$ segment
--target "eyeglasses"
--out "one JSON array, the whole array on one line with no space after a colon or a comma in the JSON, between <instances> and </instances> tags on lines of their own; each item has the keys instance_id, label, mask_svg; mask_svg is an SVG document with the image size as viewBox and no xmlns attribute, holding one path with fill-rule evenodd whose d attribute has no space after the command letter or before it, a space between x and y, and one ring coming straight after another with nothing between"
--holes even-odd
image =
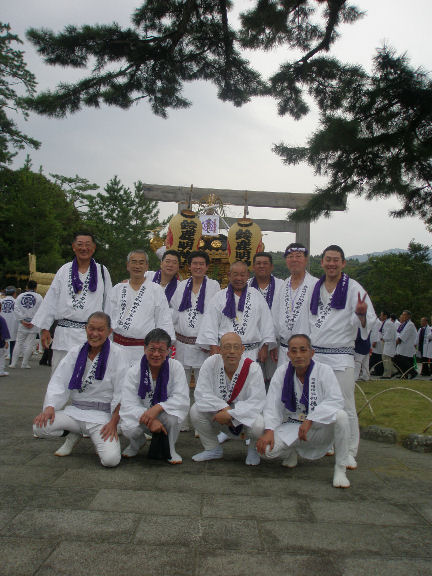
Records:
<instances>
[{"instance_id":1,"label":"eyeglasses","mask_svg":"<svg viewBox=\"0 0 432 576\"><path fill-rule=\"evenodd\" d=\"M236 352L241 350L242 349L242 345L240 344L225 344L221 346L221 350L224 351L232 351L230 350L236 351Z\"/></svg>"},{"instance_id":2,"label":"eyeglasses","mask_svg":"<svg viewBox=\"0 0 432 576\"><path fill-rule=\"evenodd\" d=\"M159 354L163 355L167 353L168 351L169 350L165 347L161 347L163 348L150 346L146 348L146 353L155 354Z\"/></svg>"}]
</instances>

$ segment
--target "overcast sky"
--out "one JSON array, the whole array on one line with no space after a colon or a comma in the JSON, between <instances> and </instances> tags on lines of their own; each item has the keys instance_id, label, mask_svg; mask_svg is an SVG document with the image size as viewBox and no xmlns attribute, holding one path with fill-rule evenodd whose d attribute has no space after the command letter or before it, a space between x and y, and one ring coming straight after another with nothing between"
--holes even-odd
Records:
<instances>
[{"instance_id":1,"label":"overcast sky","mask_svg":"<svg viewBox=\"0 0 432 576\"><path fill-rule=\"evenodd\" d=\"M111 108L84 110L63 120L31 115L29 121L20 125L25 132L42 142L40 151L30 151L34 170L41 165L45 173L57 173L69 176L78 174L103 187L116 174L125 185L131 186L137 179L147 183L199 187L310 193L322 182L308 166L286 167L271 150L273 143L303 144L316 126L317 116L313 113L299 122L277 115L275 103L270 99L258 99L240 108L218 101L214 86L205 82L185 86L185 94L193 103L189 109L170 112L167 120L154 116L145 100L127 111ZM368 68L376 49L385 43L408 55L414 65L430 71L432 51L430 40L430 25L432 21L432 2L427 0L359 0L354 4L368 13L357 24L345 26L332 54L347 61L359 63ZM389 209L399 207L396 200L368 202L358 198L350 198L346 213L334 213L330 219L322 218L311 225L311 252L316 255L328 244L339 243L348 255L360 254L406 247L411 239L430 245L431 235L420 220L414 218L395 220L388 216ZM66 24L119 23L127 26L132 10L141 4L138 0L10 0L2 3L1 21L10 23L13 32L25 40L25 31L30 27L45 27L59 32ZM59 81L75 80L81 76L74 70L46 66L26 41L24 48L28 66L37 78L40 89L54 88ZM276 70L283 51L253 58L254 64L267 75ZM270 233L263 239L268 250L283 250L295 237L288 233ZM251 216L283 219L287 211L272 209L251 209ZM162 217L175 212L175 204L160 204ZM26 153L17 156L14 167L22 165ZM231 207L227 213L240 217L239 209ZM236 0L235 4L247 7L252 2Z\"/></svg>"}]
</instances>

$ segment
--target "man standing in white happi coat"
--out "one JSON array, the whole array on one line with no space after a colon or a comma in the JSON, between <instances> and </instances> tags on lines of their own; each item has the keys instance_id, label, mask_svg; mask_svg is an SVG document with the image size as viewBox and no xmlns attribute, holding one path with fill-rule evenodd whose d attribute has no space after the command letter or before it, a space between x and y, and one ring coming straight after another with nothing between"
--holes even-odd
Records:
<instances>
[{"instance_id":1,"label":"man standing in white happi coat","mask_svg":"<svg viewBox=\"0 0 432 576\"><path fill-rule=\"evenodd\" d=\"M109 301L112 284L109 273L105 266L96 263L92 256L97 248L93 237L89 232L81 232L75 235L72 245L75 256L74 260L62 266L56 274L52 283L41 305L33 319L33 324L41 330L41 341L44 348L49 348L51 338L49 330L54 321L58 320L52 345L53 352L52 367L52 373L61 360L73 346L85 343L86 338L85 327L87 319L94 312L102 310L109 314Z\"/></svg>"},{"instance_id":2,"label":"man standing in white happi coat","mask_svg":"<svg viewBox=\"0 0 432 576\"><path fill-rule=\"evenodd\" d=\"M14 313L18 322L18 327L16 341L11 363L10 368L16 368L20 355L23 354L23 358L21 368L30 369L31 367L29 363L32 355L34 346L38 332L38 328L32 324L32 320L43 300L42 296L36 292L37 284L34 280L30 280L27 287L27 291L19 295L15 302Z\"/></svg>"},{"instance_id":3,"label":"man standing in white happi coat","mask_svg":"<svg viewBox=\"0 0 432 576\"><path fill-rule=\"evenodd\" d=\"M383 348L382 351L382 358L384 369L382 379L389 379L392 377L394 368L393 361L396 351L396 335L397 333L395 324L391 320L388 311L385 310L380 313L381 326L379 331Z\"/></svg>"},{"instance_id":4,"label":"man standing in white happi coat","mask_svg":"<svg viewBox=\"0 0 432 576\"><path fill-rule=\"evenodd\" d=\"M6 297L2 301L2 305L0 313L6 322L10 337L7 354L9 358L9 363L12 362L13 353L18 329L18 321L14 313L15 301L17 291L14 286L7 286L5 290ZM2 349L0 353L4 353Z\"/></svg>"},{"instance_id":5,"label":"man standing in white happi coat","mask_svg":"<svg viewBox=\"0 0 432 576\"><path fill-rule=\"evenodd\" d=\"M272 274L273 270L273 263L272 254L265 252L257 252L253 258L253 267L254 277L248 280L248 284L259 291L266 301L270 310L272 310L274 304L279 300L279 292L284 283L282 279L276 277ZM265 384L267 388L277 366L270 353L268 355L266 361L261 363Z\"/></svg>"},{"instance_id":6,"label":"man standing in white happi coat","mask_svg":"<svg viewBox=\"0 0 432 576\"><path fill-rule=\"evenodd\" d=\"M171 300L179 284L178 275L180 263L180 257L178 252L174 250L166 250L163 254L160 266L160 270L156 271L150 271L146 272L146 278L159 285L163 288L169 305L171 305Z\"/></svg>"},{"instance_id":7,"label":"man standing in white happi coat","mask_svg":"<svg viewBox=\"0 0 432 576\"><path fill-rule=\"evenodd\" d=\"M159 329L154 329L147 334L144 340L144 356L129 369L123 382L121 406L120 412L122 433L129 439L130 443L123 452L123 456L127 458L135 457L140 449L146 443L146 433L159 434L164 434L168 436L170 456L167 461L172 464L182 464L182 458L176 451L175 445L179 434L181 422L185 419L190 406L189 392L183 367L177 360L169 358L169 349L171 345L171 338L166 331Z\"/></svg>"},{"instance_id":8,"label":"man standing in white happi coat","mask_svg":"<svg viewBox=\"0 0 432 576\"><path fill-rule=\"evenodd\" d=\"M148 266L148 255L144 250L139 249L131 251L128 255L126 266L130 276L129 281L120 283L114 286L111 292L111 309L112 323L114 332L113 337L115 343L121 346L130 366L135 362L140 360L143 354L144 339L147 334L156 327L166 330L172 339L174 339L174 329L171 314L165 294L162 288L145 277Z\"/></svg>"},{"instance_id":9,"label":"man standing in white happi coat","mask_svg":"<svg viewBox=\"0 0 432 576\"><path fill-rule=\"evenodd\" d=\"M265 403L265 389L262 371L257 363L243 355L244 347L239 336L231 332L222 336L220 344L220 354L216 354L207 359L202 366L195 391L195 402L191 409L190 415L192 423L205 450L195 455L191 458L197 462L219 459L223 457L223 447L219 444L218 435L222 430L230 439L235 439L257 437L255 430L256 424ZM255 447L255 441L251 439L248 449L245 465L257 465L261 462Z\"/></svg>"},{"instance_id":10,"label":"man standing in white happi coat","mask_svg":"<svg viewBox=\"0 0 432 576\"><path fill-rule=\"evenodd\" d=\"M417 336L416 346L417 350L417 357L421 362L421 369L420 376L430 376L430 359L427 355L428 343L428 339L430 332L430 327L428 323L428 319L425 317L420 318L420 328L418 329Z\"/></svg>"},{"instance_id":11,"label":"man standing in white happi coat","mask_svg":"<svg viewBox=\"0 0 432 576\"><path fill-rule=\"evenodd\" d=\"M237 261L231 265L229 275L229 283L227 288L217 293L205 314L197 338L197 345L210 350L211 355L219 352L218 344L222 336L228 332L234 332L239 335L245 348L245 355L264 364L268 355L268 351L276 345L272 316L269 312L267 303L259 291L247 284L249 273L247 265L243 262Z\"/></svg>"},{"instance_id":12,"label":"man standing in white happi coat","mask_svg":"<svg viewBox=\"0 0 432 576\"><path fill-rule=\"evenodd\" d=\"M400 317L401 323L397 329L396 348L396 354L394 358L394 363L399 369L403 378L412 379L416 377L417 373L414 367L413 360L415 352L415 346L417 338L417 331L415 326L411 319L411 312L407 310L404 310Z\"/></svg>"},{"instance_id":13,"label":"man standing in white happi coat","mask_svg":"<svg viewBox=\"0 0 432 576\"><path fill-rule=\"evenodd\" d=\"M206 274L210 263L208 254L201 251L190 252L188 259L191 277L179 283L171 302L176 342L176 358L184 367L188 383L189 385L194 371L195 383L198 379L199 371L201 366L209 354L196 344L197 337L202 320L216 293L220 292L220 286L218 282L207 277Z\"/></svg>"},{"instance_id":14,"label":"man standing in white happi coat","mask_svg":"<svg viewBox=\"0 0 432 576\"><path fill-rule=\"evenodd\" d=\"M338 382L332 369L325 365L311 360L314 354L309 337L305 335L295 335L290 338L288 345L289 364L280 366L272 379L264 408L260 436L257 442L257 450L264 457L269 459L282 458L282 465L289 468L297 467L297 455L310 460L319 459L325 455L334 442L336 462L334 472L333 487L349 488L350 484L346 476L346 466L348 462L348 444L349 428L347 415L343 408L344 402Z\"/></svg>"},{"instance_id":15,"label":"man standing in white happi coat","mask_svg":"<svg viewBox=\"0 0 432 576\"><path fill-rule=\"evenodd\" d=\"M361 337L366 339L376 319L373 306L367 294L358 282L348 277L343 271L346 264L343 250L338 245L331 245L324 250L321 261L321 265L325 273L315 286L312 294L310 306L310 336L317 361L330 366L334 371L340 386L344 400L344 409L348 415L350 428L349 453L348 469L355 469L357 465L355 458L358 449L359 439L359 429L355 401L354 358L354 344L359 328Z\"/></svg>"},{"instance_id":16,"label":"man standing in white happi coat","mask_svg":"<svg viewBox=\"0 0 432 576\"><path fill-rule=\"evenodd\" d=\"M109 316L102 312L95 312L89 317L86 327L87 342L83 345L74 346L60 362L49 383L43 405L43 412L34 419L33 434L39 438L60 437L69 432L63 445L54 453L58 456L69 456L82 434L90 436L102 465L108 467L118 466L121 458L121 450L117 432L122 382L126 368L121 350L109 340L111 329ZM71 404L65 406L69 399Z\"/></svg>"},{"instance_id":17,"label":"man standing in white happi coat","mask_svg":"<svg viewBox=\"0 0 432 576\"><path fill-rule=\"evenodd\" d=\"M300 243L292 243L285 249L285 257L286 265L290 273L290 277L286 279L272 308L273 319L279 346L271 351L272 356L279 366L288 363L287 350L287 344L290 337L295 334L302 333L309 334L309 308L312 291L318 279L309 274L306 269L308 264L308 249Z\"/></svg>"}]
</instances>

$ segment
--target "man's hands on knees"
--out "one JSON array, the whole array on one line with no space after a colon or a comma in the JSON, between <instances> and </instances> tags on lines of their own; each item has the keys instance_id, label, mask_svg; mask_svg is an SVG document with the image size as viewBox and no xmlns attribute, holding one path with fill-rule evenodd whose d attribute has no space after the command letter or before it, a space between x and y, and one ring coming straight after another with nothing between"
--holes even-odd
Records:
<instances>
[{"instance_id":1,"label":"man's hands on knees","mask_svg":"<svg viewBox=\"0 0 432 576\"><path fill-rule=\"evenodd\" d=\"M266 446L270 446L270 451L273 450L274 446L274 431L272 430L266 430L264 434L259 438L256 444L256 448L259 454L264 455L266 450Z\"/></svg>"},{"instance_id":2,"label":"man's hands on knees","mask_svg":"<svg viewBox=\"0 0 432 576\"><path fill-rule=\"evenodd\" d=\"M159 414L163 412L163 408L160 404L156 404L141 415L139 422L148 428L152 432L158 432L163 431L166 435L166 431L162 423L158 419Z\"/></svg>"},{"instance_id":3,"label":"man's hands on knees","mask_svg":"<svg viewBox=\"0 0 432 576\"><path fill-rule=\"evenodd\" d=\"M120 403L118 405L113 413L110 421L105 425L101 428L100 434L104 441L110 440L112 443L113 439L118 440L118 436L117 427L120 419L119 415Z\"/></svg>"},{"instance_id":4,"label":"man's hands on knees","mask_svg":"<svg viewBox=\"0 0 432 576\"><path fill-rule=\"evenodd\" d=\"M38 427L46 427L48 423L53 424L53 423L55 419L55 411L54 407L50 406L47 406L44 411L39 414L39 415L35 417L34 422L34 424Z\"/></svg>"},{"instance_id":5,"label":"man's hands on knees","mask_svg":"<svg viewBox=\"0 0 432 576\"><path fill-rule=\"evenodd\" d=\"M310 420L304 420L300 426L298 432L298 436L300 440L307 441L307 434L309 431L311 427L313 422Z\"/></svg>"},{"instance_id":6,"label":"man's hands on knees","mask_svg":"<svg viewBox=\"0 0 432 576\"><path fill-rule=\"evenodd\" d=\"M232 423L232 418L229 412L230 406L228 406L224 408L217 412L213 418L214 421L221 425L226 425L230 426Z\"/></svg>"}]
</instances>

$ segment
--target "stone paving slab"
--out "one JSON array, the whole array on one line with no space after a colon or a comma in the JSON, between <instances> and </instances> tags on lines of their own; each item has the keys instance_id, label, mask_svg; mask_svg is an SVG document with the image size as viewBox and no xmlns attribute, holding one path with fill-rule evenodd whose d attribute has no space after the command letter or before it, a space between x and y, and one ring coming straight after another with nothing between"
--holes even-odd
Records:
<instances>
[{"instance_id":1,"label":"stone paving slab","mask_svg":"<svg viewBox=\"0 0 432 576\"><path fill-rule=\"evenodd\" d=\"M69 458L58 458L53 455L63 440L37 440L32 437L31 422L41 408L49 371L36 365L32 359L33 370L15 371L0 383L0 576L177 576L268 576L313 574L319 576L379 576L432 575L432 455L414 453L397 446L361 440L358 470L348 473L352 486L347 490L335 490L331 484L334 462L332 457L313 462L301 461L295 470L287 470L277 463L265 462L256 467L244 466L247 449L242 440L224 443L224 460L195 464L190 457L203 449L191 431L180 435L177 449L185 461L179 466L147 460L145 446L136 458L124 461L115 469L102 469L89 439L82 439Z\"/></svg>"}]
</instances>

